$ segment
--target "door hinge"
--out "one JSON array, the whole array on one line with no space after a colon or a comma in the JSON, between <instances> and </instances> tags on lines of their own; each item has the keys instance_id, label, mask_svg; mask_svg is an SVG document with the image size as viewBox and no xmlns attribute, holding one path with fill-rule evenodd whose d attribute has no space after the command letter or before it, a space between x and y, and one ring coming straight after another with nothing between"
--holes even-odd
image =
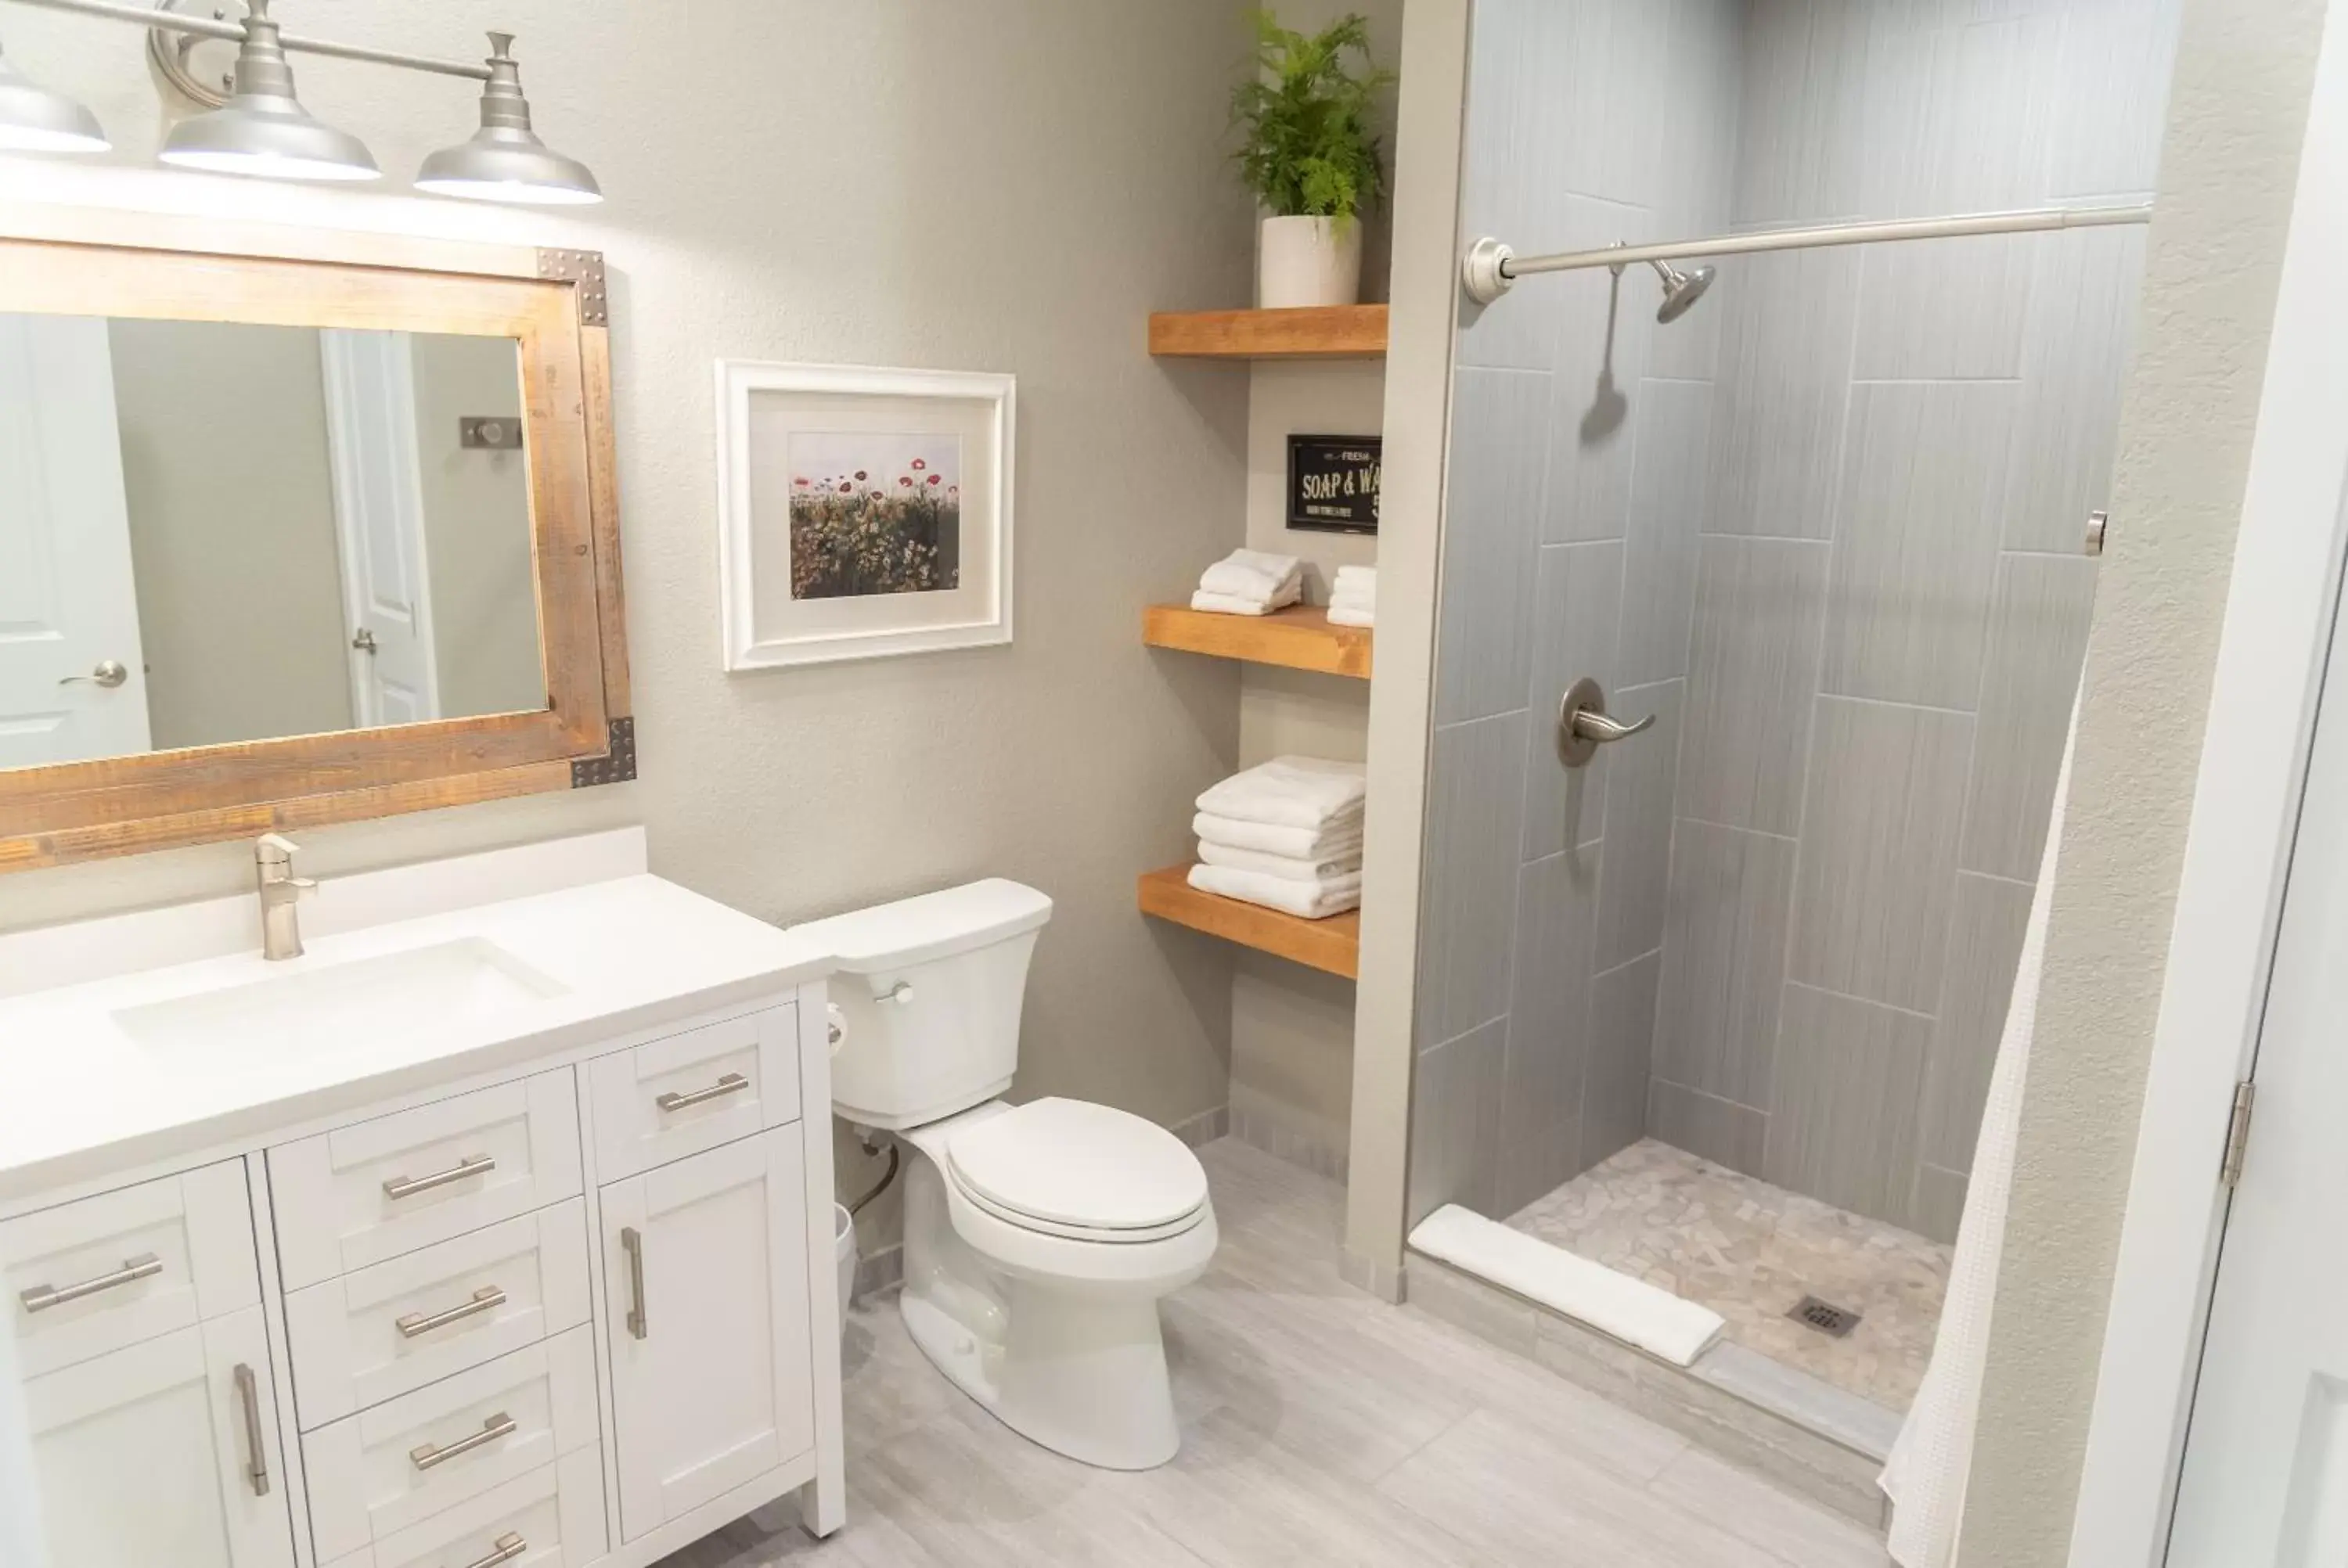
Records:
<instances>
[{"instance_id":1,"label":"door hinge","mask_svg":"<svg viewBox=\"0 0 2348 1568\"><path fill-rule=\"evenodd\" d=\"M2246 1081L2238 1083L2234 1091L2220 1172L2221 1183L2230 1189L2238 1187L2242 1174L2256 1093L2255 1083Z\"/></svg>"}]
</instances>

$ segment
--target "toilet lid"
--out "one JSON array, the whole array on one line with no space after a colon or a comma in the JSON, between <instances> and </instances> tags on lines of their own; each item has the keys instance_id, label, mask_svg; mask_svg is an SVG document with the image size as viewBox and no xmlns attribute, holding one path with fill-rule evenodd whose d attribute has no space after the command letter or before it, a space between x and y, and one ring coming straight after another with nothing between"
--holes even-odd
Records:
<instances>
[{"instance_id":1,"label":"toilet lid","mask_svg":"<svg viewBox=\"0 0 2348 1568\"><path fill-rule=\"evenodd\" d=\"M1170 1132L1136 1115L1086 1102L1046 1097L955 1132L946 1147L953 1174L968 1193L1001 1213L1090 1231L1135 1231L1162 1227L1197 1213L1209 1199L1205 1171L1190 1150Z\"/></svg>"}]
</instances>

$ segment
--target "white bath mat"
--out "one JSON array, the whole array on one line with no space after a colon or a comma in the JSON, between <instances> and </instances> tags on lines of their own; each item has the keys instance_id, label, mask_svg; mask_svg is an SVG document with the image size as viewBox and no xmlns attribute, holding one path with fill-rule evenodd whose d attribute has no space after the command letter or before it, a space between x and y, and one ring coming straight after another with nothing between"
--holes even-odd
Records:
<instances>
[{"instance_id":1,"label":"white bath mat","mask_svg":"<svg viewBox=\"0 0 2348 1568\"><path fill-rule=\"evenodd\" d=\"M1557 1311L1673 1364L1685 1368L1709 1348L1725 1329L1720 1315L1666 1291L1455 1205L1445 1205L1419 1224L1408 1238L1413 1248Z\"/></svg>"}]
</instances>

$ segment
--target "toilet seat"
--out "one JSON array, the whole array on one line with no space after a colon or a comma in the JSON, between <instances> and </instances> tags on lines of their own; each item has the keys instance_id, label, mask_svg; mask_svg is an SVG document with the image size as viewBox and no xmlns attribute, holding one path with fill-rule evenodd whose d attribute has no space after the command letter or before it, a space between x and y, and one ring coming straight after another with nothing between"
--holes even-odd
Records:
<instances>
[{"instance_id":1,"label":"toilet seat","mask_svg":"<svg viewBox=\"0 0 2348 1568\"><path fill-rule=\"evenodd\" d=\"M1085 1102L1048 1097L1010 1109L953 1131L940 1163L955 1188L975 1208L1022 1230L1088 1242L1130 1245L1168 1239L1194 1229L1209 1211L1205 1171L1190 1150L1169 1132L1136 1115Z\"/></svg>"}]
</instances>

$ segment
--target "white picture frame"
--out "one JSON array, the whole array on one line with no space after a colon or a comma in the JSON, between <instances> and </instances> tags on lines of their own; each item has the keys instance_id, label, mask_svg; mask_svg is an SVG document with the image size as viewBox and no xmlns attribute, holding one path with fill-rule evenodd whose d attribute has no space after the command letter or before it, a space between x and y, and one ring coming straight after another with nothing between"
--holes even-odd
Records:
<instances>
[{"instance_id":1,"label":"white picture frame","mask_svg":"<svg viewBox=\"0 0 2348 1568\"><path fill-rule=\"evenodd\" d=\"M1008 644L1013 639L1015 377L999 374L726 360L716 363L723 666L734 672Z\"/></svg>"}]
</instances>

